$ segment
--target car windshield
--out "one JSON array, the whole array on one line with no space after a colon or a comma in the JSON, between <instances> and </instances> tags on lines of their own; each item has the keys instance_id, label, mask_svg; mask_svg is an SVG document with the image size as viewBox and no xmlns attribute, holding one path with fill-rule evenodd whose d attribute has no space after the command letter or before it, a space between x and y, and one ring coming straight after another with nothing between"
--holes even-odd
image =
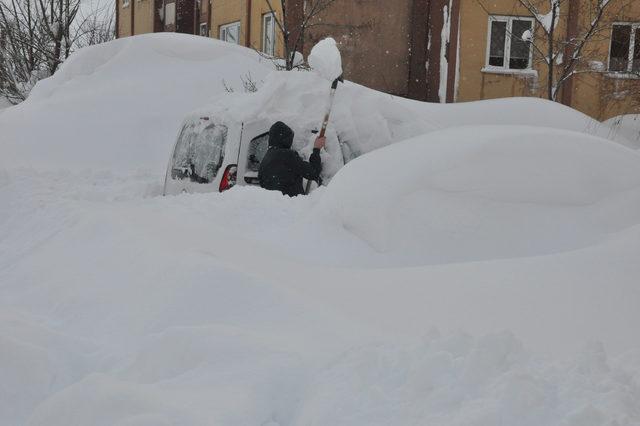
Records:
<instances>
[{"instance_id":1,"label":"car windshield","mask_svg":"<svg viewBox=\"0 0 640 426\"><path fill-rule=\"evenodd\" d=\"M259 171L260 165L269 147L268 145L269 137L268 133L266 133L256 137L250 141L248 152L247 161L247 171L257 172Z\"/></svg>"},{"instance_id":2,"label":"car windshield","mask_svg":"<svg viewBox=\"0 0 640 426\"><path fill-rule=\"evenodd\" d=\"M201 183L210 183L216 178L217 174L221 167L224 160L224 153L227 135L227 127L220 125L209 125L203 130L197 133L195 125L189 124L184 127L180 135L172 160L172 177L175 179L188 179L194 182Z\"/></svg>"}]
</instances>

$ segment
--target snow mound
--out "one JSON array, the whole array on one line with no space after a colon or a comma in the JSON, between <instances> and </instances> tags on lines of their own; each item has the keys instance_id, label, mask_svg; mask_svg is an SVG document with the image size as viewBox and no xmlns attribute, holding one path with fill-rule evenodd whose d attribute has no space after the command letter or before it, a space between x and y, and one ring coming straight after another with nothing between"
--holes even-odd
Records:
<instances>
[{"instance_id":1,"label":"snow mound","mask_svg":"<svg viewBox=\"0 0 640 426\"><path fill-rule=\"evenodd\" d=\"M426 336L421 343L400 347L386 344L370 345L352 350L338 358L316 377L296 424L323 425L462 425L577 425L632 424L637 417L635 401L640 397L638 378L630 366L608 358L600 343L587 344L580 354L570 361L555 363L534 358L510 332L491 334L477 338L461 333L442 336L436 331Z\"/></svg>"},{"instance_id":2,"label":"snow mound","mask_svg":"<svg viewBox=\"0 0 640 426\"><path fill-rule=\"evenodd\" d=\"M551 129L516 126L486 126L449 129L413 139L371 153L349 164L334 178L321 201L319 215L338 224L365 240L379 251L421 263L445 263L548 254L583 247L599 241L608 235L639 223L640 211L640 157L636 152L608 141L578 133Z\"/></svg>"},{"instance_id":3,"label":"snow mound","mask_svg":"<svg viewBox=\"0 0 640 426\"><path fill-rule=\"evenodd\" d=\"M308 61L311 68L324 78L332 82L343 74L342 66L341 55L334 39L330 37L322 40L313 47L308 58Z\"/></svg>"},{"instance_id":4,"label":"snow mound","mask_svg":"<svg viewBox=\"0 0 640 426\"><path fill-rule=\"evenodd\" d=\"M442 129L470 125L517 125L540 126L574 131L601 137L609 137L624 144L628 142L622 135L613 135L608 127L575 110L554 102L531 98L516 98L456 104L432 104L404 99L381 93L350 82L338 86L332 114L327 131L327 145L323 155L323 177L325 182L329 182L345 163L364 154L409 138L427 134ZM310 131L319 130L328 100L329 88L327 81L313 72L292 71L288 72L275 72L266 77L263 85L257 93L234 93L218 97L211 102L193 111L186 119L198 124L200 116L209 116L236 123L258 121L269 123L280 121L287 123L296 133L292 147L304 155L310 155L315 137Z\"/></svg>"},{"instance_id":5,"label":"snow mound","mask_svg":"<svg viewBox=\"0 0 640 426\"><path fill-rule=\"evenodd\" d=\"M132 173L151 171L160 175L164 172L170 151L183 121L207 112L237 122L264 119L271 122L284 121L296 131L295 148L304 155L310 154L314 137L310 131L320 127L328 99L329 89L327 81L314 72L273 72L273 62L248 49L208 38L177 34L158 33L127 38L83 49L73 54L54 76L38 83L27 101L15 107L2 110L0 124L2 131L0 167L9 169L23 167L76 171L85 169ZM327 150L323 155L325 181L329 181L345 162L371 151L399 141L449 127L480 124L537 125L576 131L629 143L623 136L581 113L553 102L528 98L506 99L450 105L430 104L398 98L348 82L339 86L328 132ZM258 93L244 93L243 79L257 83Z\"/></svg>"},{"instance_id":6,"label":"snow mound","mask_svg":"<svg viewBox=\"0 0 640 426\"><path fill-rule=\"evenodd\" d=\"M610 127L612 137L625 137L629 142L628 146L635 149L640 149L640 114L629 114L614 117L604 122L604 124Z\"/></svg>"},{"instance_id":7,"label":"snow mound","mask_svg":"<svg viewBox=\"0 0 640 426\"><path fill-rule=\"evenodd\" d=\"M4 110L0 118L2 152L0 167L27 167L72 170L95 169L133 172L140 170L162 173L182 120L189 111L226 92L224 84L239 91L243 87L241 79L249 75L258 85L272 69L274 64L249 49L207 38L178 34L159 33L126 38L82 49L72 55L55 75L38 83L26 101L15 107Z\"/></svg>"}]
</instances>

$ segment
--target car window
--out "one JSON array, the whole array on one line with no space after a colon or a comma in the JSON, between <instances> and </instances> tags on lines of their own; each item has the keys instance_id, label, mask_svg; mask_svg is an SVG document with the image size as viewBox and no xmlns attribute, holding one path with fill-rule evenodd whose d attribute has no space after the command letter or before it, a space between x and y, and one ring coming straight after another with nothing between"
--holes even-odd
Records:
<instances>
[{"instance_id":1,"label":"car window","mask_svg":"<svg viewBox=\"0 0 640 426\"><path fill-rule=\"evenodd\" d=\"M266 133L256 137L250 141L249 146L247 157L247 171L258 172L262 161L269 147L268 145L269 137L268 133Z\"/></svg>"},{"instance_id":2,"label":"car window","mask_svg":"<svg viewBox=\"0 0 640 426\"><path fill-rule=\"evenodd\" d=\"M220 125L209 125L203 131L198 131L195 125L188 124L183 129L180 134L178 142L175 149L172 161L172 177L175 179L188 179L194 182L201 183L211 183L216 177L224 161L224 153L227 135L227 127Z\"/></svg>"}]
</instances>

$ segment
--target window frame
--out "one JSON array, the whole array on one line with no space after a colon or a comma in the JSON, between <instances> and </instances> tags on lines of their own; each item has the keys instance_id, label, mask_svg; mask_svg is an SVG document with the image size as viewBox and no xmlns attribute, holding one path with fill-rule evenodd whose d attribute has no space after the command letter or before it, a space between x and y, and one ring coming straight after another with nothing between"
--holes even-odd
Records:
<instances>
[{"instance_id":1,"label":"window frame","mask_svg":"<svg viewBox=\"0 0 640 426\"><path fill-rule=\"evenodd\" d=\"M199 24L199 34L200 36L209 37L209 31L208 24L205 22ZM205 31L203 35L203 27Z\"/></svg>"},{"instance_id":2,"label":"window frame","mask_svg":"<svg viewBox=\"0 0 640 426\"><path fill-rule=\"evenodd\" d=\"M163 23L164 27L171 26L175 27L177 24L177 5L175 1L170 1L172 2L167 2L164 4L164 8ZM169 16L167 8L170 7L172 12L173 19L171 23L167 23L167 17Z\"/></svg>"},{"instance_id":3,"label":"window frame","mask_svg":"<svg viewBox=\"0 0 640 426\"><path fill-rule=\"evenodd\" d=\"M640 22L615 22L611 24L611 29L609 43L607 62L607 73L617 75L635 75L636 71L633 70L633 66L635 49L635 45L639 40L638 33L640 33ZM615 26L630 26L631 30L629 48L628 57L627 55L628 64L626 70L611 70L611 51L613 39L613 31Z\"/></svg>"},{"instance_id":4,"label":"window frame","mask_svg":"<svg viewBox=\"0 0 640 426\"><path fill-rule=\"evenodd\" d=\"M275 56L276 48L276 42L275 38L276 32L276 21L275 12L269 12L262 15L262 47L261 51L265 54L271 56ZM266 47L267 41L267 28L266 24L269 17L272 21L272 25L271 38L272 42L271 51L268 51Z\"/></svg>"},{"instance_id":5,"label":"window frame","mask_svg":"<svg viewBox=\"0 0 640 426\"><path fill-rule=\"evenodd\" d=\"M238 27L238 39L236 43L231 44L235 44L240 45L241 25L241 21L235 21L230 23L221 25L219 27L219 39L223 41L231 43L225 38L223 38L223 32L228 32L228 28L229 29L236 26Z\"/></svg>"},{"instance_id":6,"label":"window frame","mask_svg":"<svg viewBox=\"0 0 640 426\"><path fill-rule=\"evenodd\" d=\"M536 21L534 17L523 16L499 15L489 15L488 19L486 51L485 56L485 66L483 70L489 72L495 71L500 72L516 73L521 72L527 73L533 71L533 49L531 45L535 34L536 26ZM529 59L527 68L510 68L513 21L526 21L531 22L531 27L532 39L529 43ZM506 22L504 54L504 65L501 67L490 64L491 42L491 34L493 22Z\"/></svg>"}]
</instances>

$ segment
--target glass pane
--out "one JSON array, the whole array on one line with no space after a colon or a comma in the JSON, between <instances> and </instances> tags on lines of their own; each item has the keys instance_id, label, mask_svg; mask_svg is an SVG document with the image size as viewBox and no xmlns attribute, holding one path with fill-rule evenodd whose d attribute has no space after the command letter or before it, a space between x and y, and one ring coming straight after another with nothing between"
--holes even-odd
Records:
<instances>
[{"instance_id":1,"label":"glass pane","mask_svg":"<svg viewBox=\"0 0 640 426\"><path fill-rule=\"evenodd\" d=\"M511 41L510 39L511 44L509 68L514 69L524 69L529 68L530 47L530 43L523 41L522 36L526 31L532 31L532 21L516 20L512 21Z\"/></svg>"},{"instance_id":2,"label":"glass pane","mask_svg":"<svg viewBox=\"0 0 640 426\"><path fill-rule=\"evenodd\" d=\"M638 28L635 28L635 42L633 58L632 70L635 72L640 72L640 27L636 27Z\"/></svg>"},{"instance_id":3,"label":"glass pane","mask_svg":"<svg viewBox=\"0 0 640 426\"><path fill-rule=\"evenodd\" d=\"M613 25L610 54L610 63L609 67L611 71L628 71L628 59L630 47L631 29L631 25Z\"/></svg>"},{"instance_id":4,"label":"glass pane","mask_svg":"<svg viewBox=\"0 0 640 426\"><path fill-rule=\"evenodd\" d=\"M193 140L196 136L193 125L186 125L182 130L179 136L174 152L172 162L172 177L175 179L182 179L187 178L190 174L189 150Z\"/></svg>"},{"instance_id":5,"label":"glass pane","mask_svg":"<svg viewBox=\"0 0 640 426\"><path fill-rule=\"evenodd\" d=\"M168 26L171 25L175 25L175 16L176 12L175 3L167 3L165 6L165 20L164 24Z\"/></svg>"},{"instance_id":6,"label":"glass pane","mask_svg":"<svg viewBox=\"0 0 640 426\"><path fill-rule=\"evenodd\" d=\"M227 29L227 41L231 43L238 44L239 42L239 25L233 25Z\"/></svg>"},{"instance_id":7,"label":"glass pane","mask_svg":"<svg viewBox=\"0 0 640 426\"><path fill-rule=\"evenodd\" d=\"M270 15L266 15L264 21L264 32L265 32L263 40L264 40L264 53L270 55L274 55L274 32L275 34L274 27L274 18Z\"/></svg>"},{"instance_id":8,"label":"glass pane","mask_svg":"<svg viewBox=\"0 0 640 426\"><path fill-rule=\"evenodd\" d=\"M505 63L504 63L506 31L507 22L491 21L491 32L489 60L489 65L492 66L503 67Z\"/></svg>"},{"instance_id":9,"label":"glass pane","mask_svg":"<svg viewBox=\"0 0 640 426\"><path fill-rule=\"evenodd\" d=\"M226 143L227 129L225 126L209 126L202 131L198 133L193 125L188 125L183 128L174 152L172 163L172 177L175 179L188 179L193 182L202 183L209 183L213 181L222 165L224 158L224 152Z\"/></svg>"},{"instance_id":10,"label":"glass pane","mask_svg":"<svg viewBox=\"0 0 640 426\"><path fill-rule=\"evenodd\" d=\"M260 164L264 157L269 147L269 137L268 132L267 134L261 135L251 140L249 147L247 161L247 170L254 172L259 172Z\"/></svg>"}]
</instances>

